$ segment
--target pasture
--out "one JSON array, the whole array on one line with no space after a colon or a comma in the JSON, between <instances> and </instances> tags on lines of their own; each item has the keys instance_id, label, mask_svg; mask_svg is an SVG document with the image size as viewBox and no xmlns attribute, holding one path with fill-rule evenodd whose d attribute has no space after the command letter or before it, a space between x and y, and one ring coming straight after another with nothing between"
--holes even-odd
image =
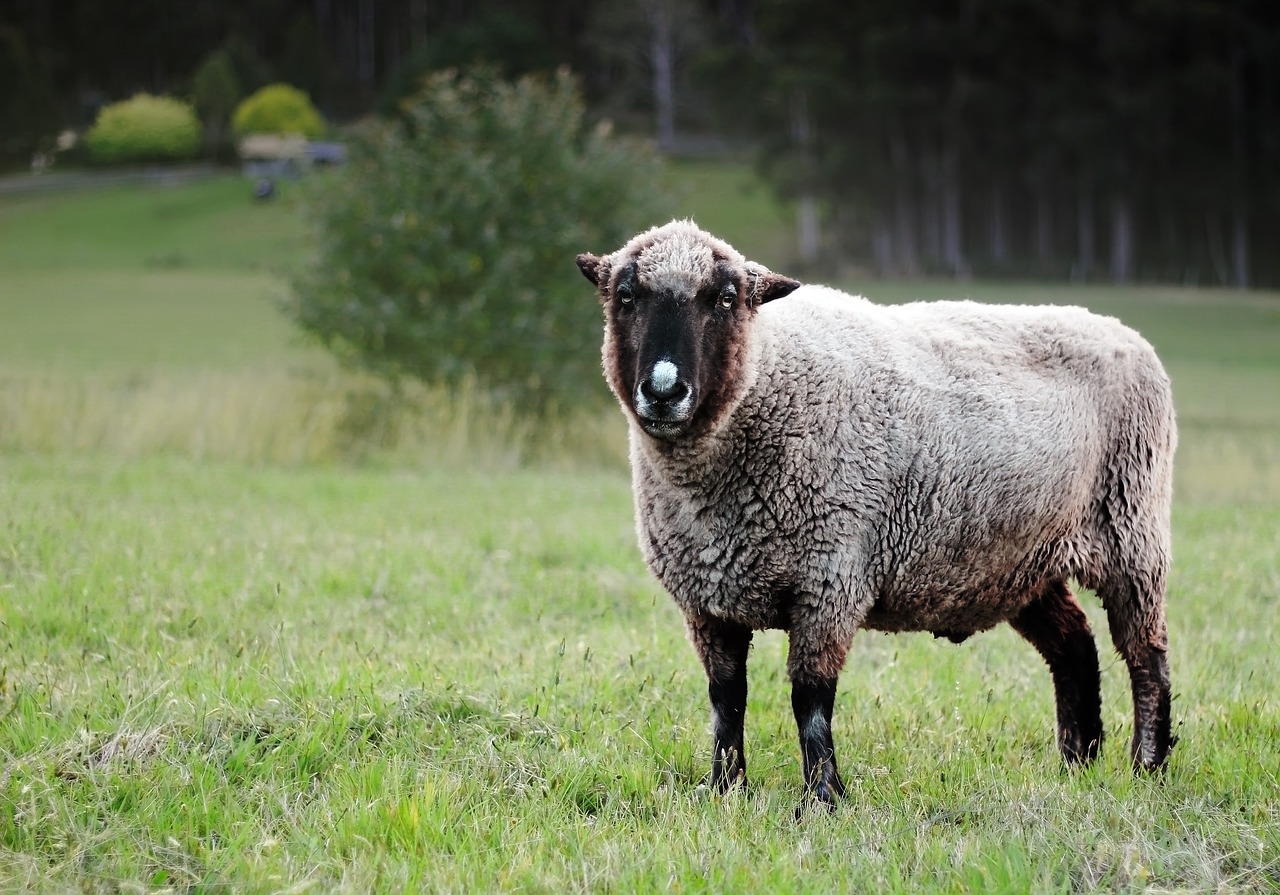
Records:
<instances>
[{"instance_id":1,"label":"pasture","mask_svg":"<svg viewBox=\"0 0 1280 895\"><path fill-rule=\"evenodd\" d=\"M955 645L923 635L859 635L842 679L834 729L850 797L836 813L792 820L801 792L782 634L756 636L747 722L752 791L714 798L699 783L710 762L705 682L674 607L644 569L634 542L621 416L613 410L542 433L474 398L416 390L405 410L377 383L343 370L296 337L275 309L288 269L307 260L295 199L253 206L245 183L226 179L177 189L0 199L0 890L46 892L754 891L1273 892L1280 888L1280 657L1280 296L1226 292L933 283L845 283L881 301L960 294L987 300L1081 303L1131 322L1158 347L1173 377L1181 426L1170 617L1176 748L1163 778L1135 778L1129 770L1130 688L1095 599L1082 599L1099 641L1107 738L1096 766L1068 774L1057 757L1049 674L1033 650L1006 627ZM690 188L685 210L747 252L784 269L785 221L743 170L678 168Z\"/></svg>"}]
</instances>

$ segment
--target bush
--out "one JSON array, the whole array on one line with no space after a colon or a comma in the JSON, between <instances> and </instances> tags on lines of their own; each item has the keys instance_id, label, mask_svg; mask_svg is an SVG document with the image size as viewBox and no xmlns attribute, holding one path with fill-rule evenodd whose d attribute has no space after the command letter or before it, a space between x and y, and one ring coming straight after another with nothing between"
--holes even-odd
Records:
<instances>
[{"instance_id":1,"label":"bush","mask_svg":"<svg viewBox=\"0 0 1280 895\"><path fill-rule=\"evenodd\" d=\"M292 314L300 325L348 360L393 378L405 375L455 386L474 380L523 410L541 412L605 394L600 371L601 310L573 262L578 251L611 251L639 229L661 221L665 212L658 158L638 147L610 138L604 128L587 129L576 85L565 72L549 81L527 77L510 84L486 69L465 77L449 71L426 78L423 91L402 107L402 119L377 123L352 136L347 166L313 196L312 218L320 231L320 258L296 283Z\"/></svg>"},{"instance_id":2,"label":"bush","mask_svg":"<svg viewBox=\"0 0 1280 895\"><path fill-rule=\"evenodd\" d=\"M110 163L180 160L193 157L200 150L201 128L193 108L180 100L141 93L130 99L103 107L85 139L90 156L96 161Z\"/></svg>"},{"instance_id":3,"label":"bush","mask_svg":"<svg viewBox=\"0 0 1280 895\"><path fill-rule=\"evenodd\" d=\"M242 101L236 108L232 118L232 128L238 134L302 135L311 138L320 137L324 132L324 121L305 92L286 84L277 83L265 86Z\"/></svg>"}]
</instances>

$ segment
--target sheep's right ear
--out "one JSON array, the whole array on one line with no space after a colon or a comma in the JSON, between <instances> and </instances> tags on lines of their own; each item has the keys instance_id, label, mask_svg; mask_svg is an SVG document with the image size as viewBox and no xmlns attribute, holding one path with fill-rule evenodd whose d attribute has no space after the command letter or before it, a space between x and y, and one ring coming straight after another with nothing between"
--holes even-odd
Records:
<instances>
[{"instance_id":1,"label":"sheep's right ear","mask_svg":"<svg viewBox=\"0 0 1280 895\"><path fill-rule=\"evenodd\" d=\"M602 285L602 281L607 277L608 268L601 257L588 253L582 253L577 256L576 262L583 275L598 288Z\"/></svg>"}]
</instances>

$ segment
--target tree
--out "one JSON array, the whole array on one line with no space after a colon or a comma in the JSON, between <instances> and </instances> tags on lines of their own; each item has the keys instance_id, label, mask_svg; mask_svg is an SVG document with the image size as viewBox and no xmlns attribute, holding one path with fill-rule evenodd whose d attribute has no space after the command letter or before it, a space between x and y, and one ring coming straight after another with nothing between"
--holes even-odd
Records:
<instances>
[{"instance_id":1,"label":"tree","mask_svg":"<svg viewBox=\"0 0 1280 895\"><path fill-rule=\"evenodd\" d=\"M543 412L605 395L599 368L600 312L572 262L578 252L611 250L640 229L663 219L661 172L656 157L610 136L606 127L587 128L575 82L563 71L550 80L529 76L507 83L489 69L468 74L438 73L427 78L420 93L402 106L400 118L370 124L351 139L349 162L334 180L323 182L312 200L321 253L317 263L297 280L290 311L296 322L344 359L393 379L405 376L453 386L475 379L522 411Z\"/></svg>"},{"instance_id":2,"label":"tree","mask_svg":"<svg viewBox=\"0 0 1280 895\"><path fill-rule=\"evenodd\" d=\"M193 75L191 88L196 107L203 120L206 145L216 154L222 145L231 114L244 95L230 55L224 50L220 49L208 55Z\"/></svg>"},{"instance_id":3,"label":"tree","mask_svg":"<svg viewBox=\"0 0 1280 895\"><path fill-rule=\"evenodd\" d=\"M660 148L670 151L676 144L680 99L688 102L693 91L690 75L692 57L704 47L704 18L696 5L678 0L643 0L639 3L622 0L605 0L594 8L591 28L592 45L600 62L610 69L613 100L629 108L646 106L652 113L652 131Z\"/></svg>"},{"instance_id":4,"label":"tree","mask_svg":"<svg viewBox=\"0 0 1280 895\"><path fill-rule=\"evenodd\" d=\"M743 27L745 2L735 0L731 12L738 33L750 35L722 71L717 97L734 105L720 120L741 120L764 139L764 170L780 191L805 206L806 197L821 197L827 244L845 258L869 261L885 273L1018 274L1244 284L1280 281L1280 263L1253 248L1280 234L1280 38L1280 6L1260 0L1155 0L1058 4L1037 0L863 0L855 5L828 0L756 0L750 27Z\"/></svg>"},{"instance_id":5,"label":"tree","mask_svg":"<svg viewBox=\"0 0 1280 895\"><path fill-rule=\"evenodd\" d=\"M20 31L0 21L0 84L6 85L0 93L0 166L10 163L27 164L43 139L47 138L59 127L60 121L49 65L38 48L32 48Z\"/></svg>"},{"instance_id":6,"label":"tree","mask_svg":"<svg viewBox=\"0 0 1280 895\"><path fill-rule=\"evenodd\" d=\"M504 77L512 78L537 72L550 72L556 67L549 51L547 35L527 17L500 11L485 11L465 23L441 28L406 58L390 77L379 104L382 114L395 114L401 102L417 93L422 79L432 73L448 69L460 69L482 65L492 68Z\"/></svg>"}]
</instances>

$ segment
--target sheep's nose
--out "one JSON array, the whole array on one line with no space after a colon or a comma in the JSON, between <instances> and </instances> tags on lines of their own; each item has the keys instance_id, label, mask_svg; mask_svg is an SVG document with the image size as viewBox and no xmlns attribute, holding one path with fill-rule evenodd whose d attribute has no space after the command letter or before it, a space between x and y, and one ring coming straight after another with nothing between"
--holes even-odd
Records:
<instances>
[{"instance_id":1,"label":"sheep's nose","mask_svg":"<svg viewBox=\"0 0 1280 895\"><path fill-rule=\"evenodd\" d=\"M646 379L641 386L644 396L652 402L657 403L674 403L684 398L689 392L689 387L679 380L664 387L657 386L652 379Z\"/></svg>"},{"instance_id":2,"label":"sheep's nose","mask_svg":"<svg viewBox=\"0 0 1280 895\"><path fill-rule=\"evenodd\" d=\"M684 398L689 392L689 388L679 377L677 368L670 361L659 361L654 367L650 375L641 384L641 390L644 396L651 401L658 402L675 402Z\"/></svg>"}]
</instances>

